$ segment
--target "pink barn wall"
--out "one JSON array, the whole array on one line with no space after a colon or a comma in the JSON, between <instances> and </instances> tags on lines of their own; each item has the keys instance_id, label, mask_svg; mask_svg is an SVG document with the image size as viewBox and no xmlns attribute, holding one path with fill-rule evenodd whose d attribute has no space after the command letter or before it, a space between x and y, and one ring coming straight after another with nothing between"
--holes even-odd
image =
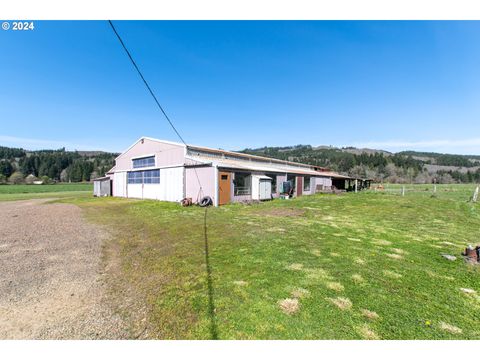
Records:
<instances>
[{"instance_id":1,"label":"pink barn wall","mask_svg":"<svg viewBox=\"0 0 480 360\"><path fill-rule=\"evenodd\" d=\"M116 164L115 171L129 170L133 169L132 158L153 154L156 156L156 166L160 167L183 164L185 160L184 154L185 150L183 146L173 144L163 143L146 139L145 138L143 143L140 141L116 159Z\"/></svg>"},{"instance_id":2,"label":"pink barn wall","mask_svg":"<svg viewBox=\"0 0 480 360\"><path fill-rule=\"evenodd\" d=\"M210 196L215 204L215 198L216 194L215 183L216 169L211 166L206 167L197 167L196 169L198 177L202 186L203 194L200 195L201 197L206 196ZM197 203L200 199L199 196L199 185L195 171L193 168L185 168L185 193L187 198L192 198L193 202Z\"/></svg>"}]
</instances>

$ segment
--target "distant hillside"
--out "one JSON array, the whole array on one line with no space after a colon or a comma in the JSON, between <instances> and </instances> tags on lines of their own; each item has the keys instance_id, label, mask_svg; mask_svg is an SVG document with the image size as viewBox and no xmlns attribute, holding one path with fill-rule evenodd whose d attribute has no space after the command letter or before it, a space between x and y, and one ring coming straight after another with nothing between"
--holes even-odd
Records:
<instances>
[{"instance_id":1,"label":"distant hillside","mask_svg":"<svg viewBox=\"0 0 480 360\"><path fill-rule=\"evenodd\" d=\"M24 182L27 176L32 175L37 178L42 178L45 182L54 181L74 182L89 181L96 177L102 176L113 166L115 158L118 154L95 151L66 151L64 148L56 150L47 150L31 151L19 148L0 147L0 183L4 183L9 179L13 182L19 183ZM30 176L26 181L34 179Z\"/></svg>"},{"instance_id":2,"label":"distant hillside","mask_svg":"<svg viewBox=\"0 0 480 360\"><path fill-rule=\"evenodd\" d=\"M255 155L266 156L286 160L299 162L326 167L344 174L366 178L370 178L380 181L399 183L430 183L436 180L440 183L463 182L480 182L480 155L461 155L408 151L393 153L384 150L368 149L360 149L352 147L339 148L327 146L296 145L283 147L266 147L254 149L246 149L241 152Z\"/></svg>"}]
</instances>

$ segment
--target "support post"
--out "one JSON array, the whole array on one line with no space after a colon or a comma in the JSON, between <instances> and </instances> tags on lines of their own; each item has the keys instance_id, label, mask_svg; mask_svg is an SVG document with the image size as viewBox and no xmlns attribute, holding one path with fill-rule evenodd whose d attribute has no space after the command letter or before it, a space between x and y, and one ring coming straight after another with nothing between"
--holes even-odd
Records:
<instances>
[{"instance_id":1,"label":"support post","mask_svg":"<svg viewBox=\"0 0 480 360\"><path fill-rule=\"evenodd\" d=\"M477 186L472 197L472 202L477 202L479 193L479 186Z\"/></svg>"}]
</instances>

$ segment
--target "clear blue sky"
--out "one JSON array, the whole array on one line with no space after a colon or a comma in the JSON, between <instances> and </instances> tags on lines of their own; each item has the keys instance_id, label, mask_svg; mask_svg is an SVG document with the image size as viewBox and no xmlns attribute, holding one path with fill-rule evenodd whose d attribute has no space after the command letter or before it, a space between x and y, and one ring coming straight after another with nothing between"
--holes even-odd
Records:
<instances>
[{"instance_id":1,"label":"clear blue sky","mask_svg":"<svg viewBox=\"0 0 480 360\"><path fill-rule=\"evenodd\" d=\"M251 147L304 144L346 146L367 146L396 151L408 149L480 154L480 22L342 22L330 21L308 22L274 22L142 21L120 22L115 25L167 111L188 143L235 150ZM107 22L85 21L81 22L36 22L35 31L0 31L0 145L25 147L30 149L49 148L123 150L142 135L172 140L177 139L160 114L112 32Z\"/></svg>"}]
</instances>

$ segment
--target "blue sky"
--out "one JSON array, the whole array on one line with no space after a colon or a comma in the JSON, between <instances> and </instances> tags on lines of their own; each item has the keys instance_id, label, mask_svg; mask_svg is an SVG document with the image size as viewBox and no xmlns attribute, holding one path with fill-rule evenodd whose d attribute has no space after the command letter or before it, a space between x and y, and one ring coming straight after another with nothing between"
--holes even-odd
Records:
<instances>
[{"instance_id":1,"label":"blue sky","mask_svg":"<svg viewBox=\"0 0 480 360\"><path fill-rule=\"evenodd\" d=\"M278 146L301 144L370 147L395 151L408 149L459 153L480 154L480 22L267 21L262 22L204 21L116 21L115 25L166 110L188 143L235 150L247 147ZM176 141L176 136L162 117L107 23L99 21L55 22L36 22L34 31L0 31L0 145L24 147L30 149L46 148L91 149L122 151L142 135Z\"/></svg>"}]
</instances>

